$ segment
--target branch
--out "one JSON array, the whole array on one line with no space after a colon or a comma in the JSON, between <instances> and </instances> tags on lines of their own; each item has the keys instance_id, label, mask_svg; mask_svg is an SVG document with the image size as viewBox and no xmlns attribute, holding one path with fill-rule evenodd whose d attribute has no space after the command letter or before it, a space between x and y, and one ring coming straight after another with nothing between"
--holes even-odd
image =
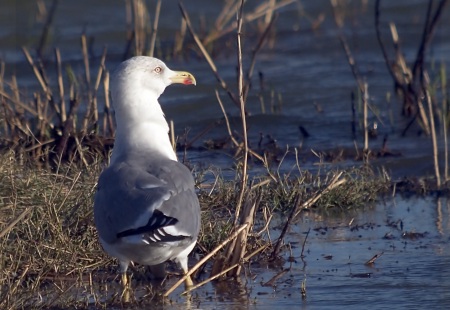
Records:
<instances>
[{"instance_id":1,"label":"branch","mask_svg":"<svg viewBox=\"0 0 450 310\"><path fill-rule=\"evenodd\" d=\"M429 0L427 12L426 20L423 31L421 44L417 53L416 60L414 64L412 72L414 77L420 76L423 69L423 65L426 51L434 35L435 30L438 22L443 11L445 7L448 4L448 0L441 0L430 23L430 20L432 8L432 0Z\"/></svg>"},{"instance_id":2,"label":"branch","mask_svg":"<svg viewBox=\"0 0 450 310\"><path fill-rule=\"evenodd\" d=\"M214 63L212 59L202 43L198 36L194 31L188 14L180 0L179 5L182 15L186 22L187 27L197 45L210 66L217 80L221 86L227 93L237 107L240 108L240 102L234 93L231 92L226 83L221 77L218 72L217 68Z\"/></svg>"}]
</instances>

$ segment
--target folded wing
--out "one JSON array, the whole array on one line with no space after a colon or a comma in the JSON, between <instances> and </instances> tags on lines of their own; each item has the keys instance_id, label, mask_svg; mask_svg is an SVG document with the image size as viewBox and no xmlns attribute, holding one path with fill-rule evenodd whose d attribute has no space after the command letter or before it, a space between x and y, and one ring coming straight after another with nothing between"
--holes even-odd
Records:
<instances>
[{"instance_id":1,"label":"folded wing","mask_svg":"<svg viewBox=\"0 0 450 310\"><path fill-rule=\"evenodd\" d=\"M103 241L112 244L120 240L123 242L148 244L166 242L180 241L184 239L196 239L200 222L199 216L191 216L200 213L191 211L199 209L198 199L194 191L194 181L190 172L184 165L172 160L162 160L151 164L144 170L136 168L143 166L137 164L136 160L126 160L109 167L103 172L100 178L94 206L94 215L99 234Z\"/></svg>"}]
</instances>

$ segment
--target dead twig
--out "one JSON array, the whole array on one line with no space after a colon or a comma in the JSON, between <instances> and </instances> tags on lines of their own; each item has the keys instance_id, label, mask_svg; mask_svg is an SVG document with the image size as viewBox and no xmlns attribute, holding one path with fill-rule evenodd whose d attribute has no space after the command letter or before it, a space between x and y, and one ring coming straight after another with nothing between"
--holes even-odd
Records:
<instances>
[{"instance_id":1,"label":"dead twig","mask_svg":"<svg viewBox=\"0 0 450 310\"><path fill-rule=\"evenodd\" d=\"M300 194L297 194L294 205L289 216L276 243L274 247L274 249L271 255L271 259L273 260L277 258L279 254L284 238L284 237L288 230L294 218L298 208L300 207Z\"/></svg>"},{"instance_id":2,"label":"dead twig","mask_svg":"<svg viewBox=\"0 0 450 310\"><path fill-rule=\"evenodd\" d=\"M325 189L317 191L313 196L301 205L301 206L296 212L294 217L295 217L304 209L306 209L310 207L325 194L332 190L333 189L347 182L347 181L346 177L341 179L343 172L340 172L333 177L329 184Z\"/></svg>"},{"instance_id":3,"label":"dead twig","mask_svg":"<svg viewBox=\"0 0 450 310\"><path fill-rule=\"evenodd\" d=\"M248 176L247 172L248 156L248 142L247 133L246 114L245 109L244 86L243 68L242 57L242 42L241 42L243 14L244 0L241 0L241 4L237 18L238 25L237 30L237 52L238 74L238 91L240 107L241 120L243 140L244 148L244 152L242 162L241 189L239 195L235 212L235 221L234 225L236 226L239 219L239 215L241 206L243 201L243 196L247 189L247 184Z\"/></svg>"},{"instance_id":4,"label":"dead twig","mask_svg":"<svg viewBox=\"0 0 450 310\"><path fill-rule=\"evenodd\" d=\"M182 283L191 275L202 265L215 254L227 244L231 241L235 239L248 225L249 224L244 224L239 227L239 228L235 230L235 232L222 242L202 259L194 266L177 282L168 290L165 292L163 296L167 297L168 296Z\"/></svg>"},{"instance_id":5,"label":"dead twig","mask_svg":"<svg viewBox=\"0 0 450 310\"><path fill-rule=\"evenodd\" d=\"M368 117L368 100L369 102L368 85L366 81L363 86L363 116L364 136L364 148L363 152L364 156L364 162L367 163L369 162L369 151L370 153L369 146L369 138Z\"/></svg>"},{"instance_id":6,"label":"dead twig","mask_svg":"<svg viewBox=\"0 0 450 310\"><path fill-rule=\"evenodd\" d=\"M48 39L48 35L51 28L52 22L53 24L53 19L55 15L57 7L59 1L57 0L53 0L53 1L51 5L49 13L47 14L47 18L45 22L36 52L38 58L42 60L42 53Z\"/></svg>"},{"instance_id":7,"label":"dead twig","mask_svg":"<svg viewBox=\"0 0 450 310\"><path fill-rule=\"evenodd\" d=\"M448 4L449 0L441 0L438 5L432 18L431 19L432 12L433 1L429 1L427 11L426 17L426 21L424 25L421 42L419 48L417 52L416 59L413 66L412 72L414 77L420 76L420 72L422 72L425 59L425 53L434 35L437 24L445 8Z\"/></svg>"},{"instance_id":8,"label":"dead twig","mask_svg":"<svg viewBox=\"0 0 450 310\"><path fill-rule=\"evenodd\" d=\"M375 254L371 259L369 259L366 263L365 261L365 265L369 265L369 266L374 264L375 261L385 253L383 252Z\"/></svg>"},{"instance_id":9,"label":"dead twig","mask_svg":"<svg viewBox=\"0 0 450 310\"><path fill-rule=\"evenodd\" d=\"M260 38L256 46L252 51L251 61L250 62L250 66L247 72L246 79L247 82L244 89L244 100L245 102L249 91L251 87L251 82L254 69L256 62L256 56L264 44L269 33L272 28L277 17L277 15L271 15L271 16L270 20Z\"/></svg>"},{"instance_id":10,"label":"dead twig","mask_svg":"<svg viewBox=\"0 0 450 310\"><path fill-rule=\"evenodd\" d=\"M235 6L231 8L224 8L225 14L221 14L221 16L225 16L225 18L222 18L219 27L217 21L215 26L218 27L215 31L210 33L202 42L205 46L206 45L229 33L233 32L237 27L237 23L233 23L224 28L231 18L236 15L238 7L238 2L236 2ZM273 14L273 12L281 8L296 2L296 0L283 0L272 6L271 2L267 3L264 3L253 12L244 16L244 22L248 23L253 21L263 16L266 18L268 13ZM219 21L220 15L218 19Z\"/></svg>"},{"instance_id":11,"label":"dead twig","mask_svg":"<svg viewBox=\"0 0 450 310\"><path fill-rule=\"evenodd\" d=\"M150 57L153 57L154 56L154 52L157 34L158 26L159 22L159 18L161 9L162 0L158 0L156 5L155 12L154 21L152 29L152 34L150 42L149 53L148 53Z\"/></svg>"},{"instance_id":12,"label":"dead twig","mask_svg":"<svg viewBox=\"0 0 450 310\"><path fill-rule=\"evenodd\" d=\"M27 208L21 213L20 213L18 217L6 226L0 233L0 238L2 238L4 236L18 223L27 215L32 211L32 208Z\"/></svg>"},{"instance_id":13,"label":"dead twig","mask_svg":"<svg viewBox=\"0 0 450 310\"><path fill-rule=\"evenodd\" d=\"M404 102L403 110L410 115L416 106L418 111L414 113L413 117L410 122L403 131L405 133L419 115L422 127L427 135L431 134L431 119L427 115L423 106L421 98L424 94L424 90L421 86L422 77L424 72L425 54L434 35L437 24L444 10L448 3L448 0L441 0L433 14L433 1L430 0L427 7L426 18L423 29L420 45L416 54L416 58L411 70L407 67L403 55L400 51L398 36L393 22L390 25L396 56L395 67L389 57L385 46L381 38L380 23L380 6L381 0L376 0L375 5L375 26L377 38L379 44L388 70L394 82L396 88L402 91ZM401 72L396 72L396 68L400 68Z\"/></svg>"},{"instance_id":14,"label":"dead twig","mask_svg":"<svg viewBox=\"0 0 450 310\"><path fill-rule=\"evenodd\" d=\"M187 27L193 38L206 60L210 66L217 80L221 86L227 93L231 99L234 104L238 107L240 107L240 101L236 96L228 87L225 81L221 77L212 59L209 54L206 50L203 44L195 32L193 28L188 14L180 0L179 5L182 15L186 22Z\"/></svg>"},{"instance_id":15,"label":"dead twig","mask_svg":"<svg viewBox=\"0 0 450 310\"><path fill-rule=\"evenodd\" d=\"M250 258L251 258L265 249L270 245L266 244L264 245L242 259L240 263L237 263L229 267L217 274L195 285L182 293L181 295L184 295L191 291L192 291L216 279L220 277L229 272L235 268L250 260Z\"/></svg>"},{"instance_id":16,"label":"dead twig","mask_svg":"<svg viewBox=\"0 0 450 310\"><path fill-rule=\"evenodd\" d=\"M441 180L439 164L439 159L438 146L434 121L433 105L430 93L427 86L431 84L430 83L429 76L425 70L421 79L422 86L423 90L422 90L425 94L425 99L428 105L428 111L429 115L431 132L431 136L433 148L433 158L435 171L436 183L437 188L440 189L441 185ZM448 129L443 129L446 130Z\"/></svg>"},{"instance_id":17,"label":"dead twig","mask_svg":"<svg viewBox=\"0 0 450 310\"><path fill-rule=\"evenodd\" d=\"M275 281L282 277L283 276L288 272L290 271L290 268L285 268L287 269L284 269L280 272L274 276L269 280L261 285L264 286L269 286L273 287L275 283Z\"/></svg>"},{"instance_id":18,"label":"dead twig","mask_svg":"<svg viewBox=\"0 0 450 310\"><path fill-rule=\"evenodd\" d=\"M304 251L307 239L309 235L311 228L309 228L307 232L304 240L302 245L301 256L303 259L304 255Z\"/></svg>"},{"instance_id":19,"label":"dead twig","mask_svg":"<svg viewBox=\"0 0 450 310\"><path fill-rule=\"evenodd\" d=\"M66 112L64 93L64 86L62 74L61 56L58 48L55 48L55 55L57 66L58 87L60 99L59 108L60 106L59 113L59 117L60 127L65 122L67 117Z\"/></svg>"}]
</instances>

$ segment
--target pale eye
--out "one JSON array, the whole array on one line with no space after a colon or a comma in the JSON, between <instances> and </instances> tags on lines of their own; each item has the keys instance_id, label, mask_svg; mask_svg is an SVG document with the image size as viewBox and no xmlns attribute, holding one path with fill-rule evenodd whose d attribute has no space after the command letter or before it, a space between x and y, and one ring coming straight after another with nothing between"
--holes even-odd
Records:
<instances>
[{"instance_id":1,"label":"pale eye","mask_svg":"<svg viewBox=\"0 0 450 310\"><path fill-rule=\"evenodd\" d=\"M162 72L162 68L158 66L158 68L157 66L154 70L154 72L158 74Z\"/></svg>"}]
</instances>

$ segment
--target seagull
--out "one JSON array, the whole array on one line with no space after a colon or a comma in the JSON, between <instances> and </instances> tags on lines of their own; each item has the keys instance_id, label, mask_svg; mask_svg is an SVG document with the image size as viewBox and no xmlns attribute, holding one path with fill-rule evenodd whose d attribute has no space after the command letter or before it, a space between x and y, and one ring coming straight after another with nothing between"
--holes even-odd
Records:
<instances>
[{"instance_id":1,"label":"seagull","mask_svg":"<svg viewBox=\"0 0 450 310\"><path fill-rule=\"evenodd\" d=\"M188 271L188 256L195 246L200 228L200 208L193 177L189 169L179 162L168 136L169 128L158 99L167 86L176 83L188 85L197 84L192 73L171 70L159 59L143 56L137 56L129 59L120 64L111 79L111 92L116 122L115 143L109 165L100 175L94 203L94 220L102 247L109 255L119 260L122 284L127 287L128 281L126 273L131 262L150 266L151 273L159 279L165 276L165 262L170 261L176 262L186 275ZM184 283L188 286L194 285L189 276Z\"/></svg>"}]
</instances>

